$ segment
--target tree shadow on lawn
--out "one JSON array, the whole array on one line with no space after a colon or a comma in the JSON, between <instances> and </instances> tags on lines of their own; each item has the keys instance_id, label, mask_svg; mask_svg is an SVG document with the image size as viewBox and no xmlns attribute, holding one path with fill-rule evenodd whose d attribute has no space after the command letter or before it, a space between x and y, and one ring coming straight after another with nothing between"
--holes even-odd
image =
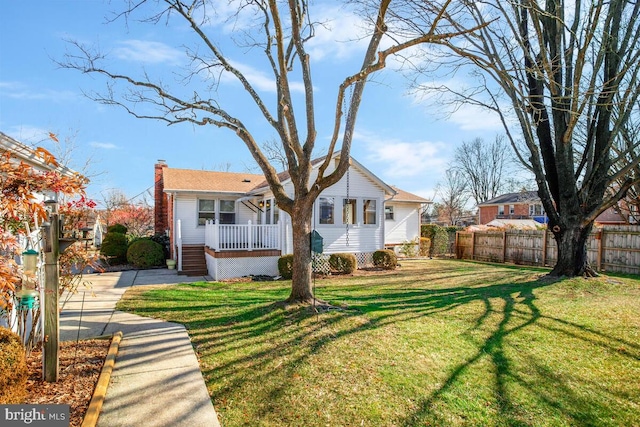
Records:
<instances>
[{"instance_id":1,"label":"tree shadow on lawn","mask_svg":"<svg viewBox=\"0 0 640 427\"><path fill-rule=\"evenodd\" d=\"M505 346L507 337L534 324L577 339L584 340L614 352L620 342L632 350L626 356L637 361L639 346L566 320L543 315L535 304L534 290L557 283L549 279L519 283L506 283L482 286L427 288L410 288L408 278L405 284L401 279L377 294L375 286L367 286L372 292L355 296L345 287L326 290L331 301L338 300L352 308L341 312L316 314L307 308L281 310L281 305L254 295L218 303L211 301L217 315L204 321L184 322L200 355L207 354L202 367L215 405L224 407L226 396L243 388L248 383L267 383L271 375L277 375L280 380L257 392L262 403L262 415L267 416L283 409L279 399L291 387L297 387L296 371L306 360L333 341L371 330L440 314L479 302L483 307L465 332L470 334L482 328L493 330L478 343L474 354L452 366L441 385L422 400L399 424L405 426L422 425L426 422L447 423L446 419L436 413L452 389L461 387L462 378L481 360L488 360L492 367L495 410L504 425L535 425L539 420L526 420L517 407L522 406L509 395L514 382L528 389L547 407L558 412L571 424L592 425L602 412L615 414L613 408L603 408L600 402L576 395L566 384L572 380L569 374L565 379L555 376L536 360L529 360L531 370L544 377L548 384L540 385L522 376L513 366ZM367 318L345 328L343 322L355 318ZM500 315L498 326L489 325L488 318ZM539 325L540 318L559 327ZM208 304L196 300L199 306L193 309L202 309ZM218 314L222 305L229 307L226 313ZM549 394L550 387L558 392ZM250 352L242 351L251 346Z\"/></svg>"}]
</instances>

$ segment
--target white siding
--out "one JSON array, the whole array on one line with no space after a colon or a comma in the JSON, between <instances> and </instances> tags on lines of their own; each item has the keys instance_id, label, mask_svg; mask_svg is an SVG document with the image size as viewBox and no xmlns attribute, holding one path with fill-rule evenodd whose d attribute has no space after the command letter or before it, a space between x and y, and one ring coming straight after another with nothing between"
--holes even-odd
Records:
<instances>
[{"instance_id":1,"label":"white siding","mask_svg":"<svg viewBox=\"0 0 640 427\"><path fill-rule=\"evenodd\" d=\"M176 210L176 220L180 219L182 223L182 234L183 244L204 244L205 238L205 227L197 225L198 213L198 199L233 199L228 196L224 196L208 194L178 194L175 200ZM236 224L246 224L250 219L255 225L256 221L255 213L241 203L236 203Z\"/></svg>"},{"instance_id":2,"label":"white siding","mask_svg":"<svg viewBox=\"0 0 640 427\"><path fill-rule=\"evenodd\" d=\"M180 219L182 226L181 231L183 244L204 244L204 226L198 227L197 222L198 213L197 202L197 197L189 195L178 195L175 200L176 214L175 220Z\"/></svg>"},{"instance_id":3,"label":"white siding","mask_svg":"<svg viewBox=\"0 0 640 427\"><path fill-rule=\"evenodd\" d=\"M246 224L250 219L254 225L256 222L256 213L254 212L248 207L241 202L236 204L236 224Z\"/></svg>"},{"instance_id":4,"label":"white siding","mask_svg":"<svg viewBox=\"0 0 640 427\"><path fill-rule=\"evenodd\" d=\"M415 203L399 203L387 202L388 205L393 206L394 212L394 220L385 220L385 244L397 244L413 240L420 236L420 225L419 204Z\"/></svg>"},{"instance_id":5,"label":"white siding","mask_svg":"<svg viewBox=\"0 0 640 427\"><path fill-rule=\"evenodd\" d=\"M317 202L314 218L315 229L323 237L324 253L351 252L372 252L384 247L384 213L383 209L385 193L383 189L352 166L347 174L339 182L322 192L321 197L334 197L335 201L335 221L334 225L318 224ZM357 200L357 224L347 226L342 223L342 207L343 199L347 197L347 193L349 198ZM376 200L376 225L364 225L362 214L364 199L371 199ZM347 179L349 183L347 191Z\"/></svg>"}]
</instances>

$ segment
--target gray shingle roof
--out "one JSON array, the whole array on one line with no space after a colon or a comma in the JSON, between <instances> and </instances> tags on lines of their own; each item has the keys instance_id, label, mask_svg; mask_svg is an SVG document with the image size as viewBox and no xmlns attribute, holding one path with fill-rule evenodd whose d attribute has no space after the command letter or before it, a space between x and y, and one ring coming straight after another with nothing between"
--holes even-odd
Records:
<instances>
[{"instance_id":1,"label":"gray shingle roof","mask_svg":"<svg viewBox=\"0 0 640 427\"><path fill-rule=\"evenodd\" d=\"M539 203L540 201L536 191L525 191L521 192L510 193L504 194L482 203L477 206L501 205L508 204L535 203Z\"/></svg>"}]
</instances>

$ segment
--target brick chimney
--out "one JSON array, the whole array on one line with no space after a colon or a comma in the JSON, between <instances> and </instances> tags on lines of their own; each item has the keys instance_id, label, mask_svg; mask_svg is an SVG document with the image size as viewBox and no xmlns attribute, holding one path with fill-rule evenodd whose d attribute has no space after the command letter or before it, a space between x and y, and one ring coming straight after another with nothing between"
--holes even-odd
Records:
<instances>
[{"instance_id":1,"label":"brick chimney","mask_svg":"<svg viewBox=\"0 0 640 427\"><path fill-rule=\"evenodd\" d=\"M164 234L168 228L168 207L167 198L163 191L164 190L163 175L163 169L167 167L165 160L158 160L154 167L155 174L154 199L155 204L154 209L154 228L155 234Z\"/></svg>"}]
</instances>

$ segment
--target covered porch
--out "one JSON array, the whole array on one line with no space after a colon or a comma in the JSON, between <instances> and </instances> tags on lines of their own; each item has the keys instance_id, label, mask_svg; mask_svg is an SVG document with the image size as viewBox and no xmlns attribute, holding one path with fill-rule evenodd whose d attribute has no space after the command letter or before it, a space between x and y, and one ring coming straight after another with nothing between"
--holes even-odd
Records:
<instances>
[{"instance_id":1,"label":"covered porch","mask_svg":"<svg viewBox=\"0 0 640 427\"><path fill-rule=\"evenodd\" d=\"M200 247L198 259L201 268L206 268L208 275L215 280L253 275L267 275L276 276L278 272L277 265L278 259L282 254L289 253L292 248L290 224L254 224L251 220L244 224L218 224L213 221L206 221L204 228L204 245ZM197 268L192 265L194 245L184 244L182 237L182 225L180 219L176 223L176 236L175 245L177 256L177 268L179 272L187 272Z\"/></svg>"}]
</instances>

